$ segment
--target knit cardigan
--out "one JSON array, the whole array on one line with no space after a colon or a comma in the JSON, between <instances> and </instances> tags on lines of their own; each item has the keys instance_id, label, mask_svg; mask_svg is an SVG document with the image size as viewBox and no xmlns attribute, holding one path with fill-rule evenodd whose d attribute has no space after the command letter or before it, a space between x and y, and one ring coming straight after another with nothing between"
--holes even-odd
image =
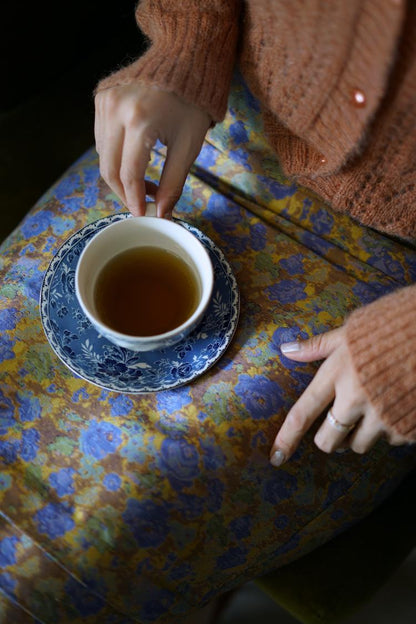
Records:
<instances>
[{"instance_id":1,"label":"knit cardigan","mask_svg":"<svg viewBox=\"0 0 416 624\"><path fill-rule=\"evenodd\" d=\"M225 114L232 72L237 62L248 85L261 104L266 132L286 174L317 193L336 210L347 213L364 224L384 232L416 240L416 3L403 0L353 0L333 2L316 0L142 0L136 10L136 21L151 43L144 56L99 82L97 91L137 81L158 86L207 111L215 122L222 120ZM401 289L353 312L346 321L348 346L360 381L370 401L388 428L416 442L416 285Z\"/></svg>"}]
</instances>

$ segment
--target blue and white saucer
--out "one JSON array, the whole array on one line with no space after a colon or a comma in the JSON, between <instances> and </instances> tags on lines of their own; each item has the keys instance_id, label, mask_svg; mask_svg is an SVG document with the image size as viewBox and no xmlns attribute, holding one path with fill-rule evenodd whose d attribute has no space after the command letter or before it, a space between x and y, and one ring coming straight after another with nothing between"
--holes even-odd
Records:
<instances>
[{"instance_id":1,"label":"blue and white saucer","mask_svg":"<svg viewBox=\"0 0 416 624\"><path fill-rule=\"evenodd\" d=\"M237 326L239 314L239 294L236 279L224 255L214 242L192 225L178 220L181 225L190 231L202 242L209 252L214 267L214 284L213 295L205 316L200 325L183 341L169 348L143 353L136 352L114 345L96 331L80 309L75 293L75 273L78 259L88 240L100 230L113 222L131 217L129 213L118 213L98 220L84 227L65 242L51 262L45 274L40 295L40 312L44 331L53 350L62 361L73 373L98 386L108 390L126 393L143 393L171 389L191 382L218 361L230 343Z\"/></svg>"}]
</instances>

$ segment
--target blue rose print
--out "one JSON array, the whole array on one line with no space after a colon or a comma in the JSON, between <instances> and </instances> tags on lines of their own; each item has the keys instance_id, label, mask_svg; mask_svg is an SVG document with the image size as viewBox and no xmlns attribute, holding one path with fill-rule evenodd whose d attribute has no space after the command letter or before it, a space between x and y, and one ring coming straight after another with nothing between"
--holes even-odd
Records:
<instances>
[{"instance_id":1,"label":"blue rose print","mask_svg":"<svg viewBox=\"0 0 416 624\"><path fill-rule=\"evenodd\" d=\"M293 535L292 535L290 539L282 545L278 547L274 553L274 556L277 557L281 555L295 550L299 544L300 538L300 534L298 533Z\"/></svg>"},{"instance_id":2,"label":"blue rose print","mask_svg":"<svg viewBox=\"0 0 416 624\"><path fill-rule=\"evenodd\" d=\"M324 509L336 500L342 497L346 492L351 485L351 484L346 478L342 478L337 480L330 483L329 484L326 498L322 505Z\"/></svg>"},{"instance_id":3,"label":"blue rose print","mask_svg":"<svg viewBox=\"0 0 416 624\"><path fill-rule=\"evenodd\" d=\"M14 426L15 422L14 413L14 407L12 401L7 397L3 393L0 388L0 435L5 435L10 427Z\"/></svg>"},{"instance_id":4,"label":"blue rose print","mask_svg":"<svg viewBox=\"0 0 416 624\"><path fill-rule=\"evenodd\" d=\"M174 390L169 390L162 392L158 393L157 398L157 407L159 411L165 410L169 413L173 413L173 412L181 409L193 401L190 395L189 389L185 387L181 387Z\"/></svg>"},{"instance_id":5,"label":"blue rose print","mask_svg":"<svg viewBox=\"0 0 416 624\"><path fill-rule=\"evenodd\" d=\"M195 163L204 170L209 170L213 166L214 166L218 157L218 154L216 149L207 143L205 143L203 148L200 153ZM185 191L187 187L186 184ZM202 173L203 176L203 170Z\"/></svg>"},{"instance_id":6,"label":"blue rose print","mask_svg":"<svg viewBox=\"0 0 416 624\"><path fill-rule=\"evenodd\" d=\"M231 138L235 145L239 145L248 141L248 136L243 122L240 120L235 122L229 126L229 131Z\"/></svg>"},{"instance_id":7,"label":"blue rose print","mask_svg":"<svg viewBox=\"0 0 416 624\"><path fill-rule=\"evenodd\" d=\"M205 499L195 495L189 494L184 494L178 493L178 500L181 506L180 513L182 517L186 519L190 519L195 518L201 516L205 506Z\"/></svg>"},{"instance_id":8,"label":"blue rose print","mask_svg":"<svg viewBox=\"0 0 416 624\"><path fill-rule=\"evenodd\" d=\"M379 248L376 253L369 257L367 261L370 265L374 266L387 275L394 277L396 280L405 284L405 279L404 268L401 263L394 256L391 251L385 248Z\"/></svg>"},{"instance_id":9,"label":"blue rose print","mask_svg":"<svg viewBox=\"0 0 416 624\"><path fill-rule=\"evenodd\" d=\"M207 470L217 470L225 465L226 461L226 456L214 438L205 438L201 439L201 447L203 451L203 455L202 457L204 465Z\"/></svg>"},{"instance_id":10,"label":"blue rose print","mask_svg":"<svg viewBox=\"0 0 416 624\"><path fill-rule=\"evenodd\" d=\"M74 227L75 223L73 219L65 219L55 216L51 222L53 233L57 235L63 234L69 231Z\"/></svg>"},{"instance_id":11,"label":"blue rose print","mask_svg":"<svg viewBox=\"0 0 416 624\"><path fill-rule=\"evenodd\" d=\"M123 514L123 518L133 535L139 546L144 548L151 547L156 547L162 544L169 533L168 522L168 513L166 507L163 502L157 503L152 500L147 500L141 501L134 499L128 499L127 508Z\"/></svg>"},{"instance_id":12,"label":"blue rose print","mask_svg":"<svg viewBox=\"0 0 416 624\"><path fill-rule=\"evenodd\" d=\"M50 225L53 219L54 215L53 211L45 210L41 211L27 216L23 222L21 226L21 231L25 239L29 239L40 234L46 230Z\"/></svg>"},{"instance_id":13,"label":"blue rose print","mask_svg":"<svg viewBox=\"0 0 416 624\"><path fill-rule=\"evenodd\" d=\"M253 169L249 163L249 152L244 148L238 148L236 149L230 149L228 154L229 158L238 163L242 165L247 169L251 171Z\"/></svg>"},{"instance_id":14,"label":"blue rose print","mask_svg":"<svg viewBox=\"0 0 416 624\"><path fill-rule=\"evenodd\" d=\"M88 587L81 583L72 576L65 585L65 591L70 597L75 607L81 616L86 617L97 614L105 604L105 600L99 595L95 588L89 589Z\"/></svg>"},{"instance_id":15,"label":"blue rose print","mask_svg":"<svg viewBox=\"0 0 416 624\"><path fill-rule=\"evenodd\" d=\"M208 200L205 216L213 222L214 226L217 231L225 231L234 230L241 222L241 211L239 207L231 202L230 200L221 195L213 193Z\"/></svg>"},{"instance_id":16,"label":"blue rose print","mask_svg":"<svg viewBox=\"0 0 416 624\"><path fill-rule=\"evenodd\" d=\"M294 194L299 188L294 184L290 185L282 184L277 181L267 177L259 175L258 178L261 184L267 188L270 192L274 199L283 199Z\"/></svg>"},{"instance_id":17,"label":"blue rose print","mask_svg":"<svg viewBox=\"0 0 416 624\"><path fill-rule=\"evenodd\" d=\"M61 200L61 212L64 214L69 214L74 213L81 209L82 205L86 206L80 197L69 197Z\"/></svg>"},{"instance_id":18,"label":"blue rose print","mask_svg":"<svg viewBox=\"0 0 416 624\"><path fill-rule=\"evenodd\" d=\"M237 546L229 549L217 558L217 564L219 568L223 570L242 565L246 562L247 553L247 549L241 546Z\"/></svg>"},{"instance_id":19,"label":"blue rose print","mask_svg":"<svg viewBox=\"0 0 416 624\"><path fill-rule=\"evenodd\" d=\"M1 337L0 348L0 362L10 359L14 358L13 346L16 342L3 334Z\"/></svg>"},{"instance_id":20,"label":"blue rose print","mask_svg":"<svg viewBox=\"0 0 416 624\"><path fill-rule=\"evenodd\" d=\"M286 500L292 496L296 490L297 486L297 480L295 476L283 471L279 471L272 477L264 482L262 491L264 500L273 505L278 505L282 500Z\"/></svg>"},{"instance_id":21,"label":"blue rose print","mask_svg":"<svg viewBox=\"0 0 416 624\"><path fill-rule=\"evenodd\" d=\"M192 566L188 563L185 562L181 562L180 564L173 568L169 576L173 580L179 580L184 578L188 576L192 573Z\"/></svg>"},{"instance_id":22,"label":"blue rose print","mask_svg":"<svg viewBox=\"0 0 416 624\"><path fill-rule=\"evenodd\" d=\"M243 516L242 517L238 517L231 521L229 526L231 530L238 539L242 539L249 536L251 528L252 520L249 516Z\"/></svg>"},{"instance_id":23,"label":"blue rose print","mask_svg":"<svg viewBox=\"0 0 416 624\"><path fill-rule=\"evenodd\" d=\"M92 456L98 459L102 459L111 453L114 453L122 441L120 429L111 423L103 422L99 422L94 419L90 423L88 429L81 433L81 448L84 453Z\"/></svg>"},{"instance_id":24,"label":"blue rose print","mask_svg":"<svg viewBox=\"0 0 416 624\"><path fill-rule=\"evenodd\" d=\"M26 296L32 299L37 302L39 298L41 288L42 278L42 273L35 273L30 277L28 277L25 281L23 285L23 291Z\"/></svg>"},{"instance_id":25,"label":"blue rose print","mask_svg":"<svg viewBox=\"0 0 416 624\"><path fill-rule=\"evenodd\" d=\"M275 519L274 524L277 528L282 530L288 527L289 523L289 517L285 514L281 514Z\"/></svg>"},{"instance_id":26,"label":"blue rose print","mask_svg":"<svg viewBox=\"0 0 416 624\"><path fill-rule=\"evenodd\" d=\"M76 403L85 400L89 398L89 395L85 388L81 388L79 389L73 393L72 397L72 401Z\"/></svg>"},{"instance_id":27,"label":"blue rose print","mask_svg":"<svg viewBox=\"0 0 416 624\"><path fill-rule=\"evenodd\" d=\"M416 282L416 260L415 258L411 256L410 252L404 254L405 256L406 262L408 266L409 272L409 274L411 277L412 282Z\"/></svg>"},{"instance_id":28,"label":"blue rose print","mask_svg":"<svg viewBox=\"0 0 416 624\"><path fill-rule=\"evenodd\" d=\"M19 316L16 308L6 308L0 311L0 331L10 330L14 329Z\"/></svg>"},{"instance_id":29,"label":"blue rose print","mask_svg":"<svg viewBox=\"0 0 416 624\"><path fill-rule=\"evenodd\" d=\"M141 610L140 615L144 622L155 622L159 617L165 613L174 600L174 593L164 588L158 587L153 589L146 593L151 595L144 601Z\"/></svg>"},{"instance_id":30,"label":"blue rose print","mask_svg":"<svg viewBox=\"0 0 416 624\"><path fill-rule=\"evenodd\" d=\"M289 280L281 280L275 284L265 289L270 301L277 301L284 304L289 303L295 303L300 300L305 299L307 295L304 290L306 285L305 282L295 279Z\"/></svg>"},{"instance_id":31,"label":"blue rose print","mask_svg":"<svg viewBox=\"0 0 416 624\"><path fill-rule=\"evenodd\" d=\"M9 489L11 487L12 483L12 479L10 475L6 473L0 473L0 491L5 491Z\"/></svg>"},{"instance_id":32,"label":"blue rose print","mask_svg":"<svg viewBox=\"0 0 416 624\"><path fill-rule=\"evenodd\" d=\"M330 250L334 248L334 246L332 242L327 241L319 236L311 232L304 231L301 236L301 242L307 247L314 252L324 256L327 255Z\"/></svg>"},{"instance_id":33,"label":"blue rose print","mask_svg":"<svg viewBox=\"0 0 416 624\"><path fill-rule=\"evenodd\" d=\"M0 590L7 596L14 597L14 592L17 582L8 572L0 574Z\"/></svg>"},{"instance_id":34,"label":"blue rose print","mask_svg":"<svg viewBox=\"0 0 416 624\"><path fill-rule=\"evenodd\" d=\"M207 484L208 489L206 501L207 509L211 512L215 512L219 510L222 506L224 490L224 486L223 482L219 479L210 479Z\"/></svg>"},{"instance_id":35,"label":"blue rose print","mask_svg":"<svg viewBox=\"0 0 416 624\"><path fill-rule=\"evenodd\" d=\"M21 444L20 453L21 458L26 461L32 461L36 456L38 449L38 445L40 437L39 432L33 429L23 431L22 436Z\"/></svg>"},{"instance_id":36,"label":"blue rose print","mask_svg":"<svg viewBox=\"0 0 416 624\"><path fill-rule=\"evenodd\" d=\"M103 480L103 483L107 490L112 491L116 491L120 488L121 484L121 479L118 474L114 473L110 473L105 476Z\"/></svg>"},{"instance_id":37,"label":"blue rose print","mask_svg":"<svg viewBox=\"0 0 416 624\"><path fill-rule=\"evenodd\" d=\"M266 237L267 229L265 225L261 223L256 223L250 226L250 246L253 250L258 251L262 250L266 243Z\"/></svg>"},{"instance_id":38,"label":"blue rose print","mask_svg":"<svg viewBox=\"0 0 416 624\"><path fill-rule=\"evenodd\" d=\"M285 271L291 275L301 274L304 273L304 268L303 264L304 256L301 254L295 254L287 258L280 260L279 264Z\"/></svg>"},{"instance_id":39,"label":"blue rose print","mask_svg":"<svg viewBox=\"0 0 416 624\"><path fill-rule=\"evenodd\" d=\"M329 234L331 231L334 223L334 219L332 215L325 209L321 208L314 213L311 213L311 221L313 225L313 229L316 234L321 235Z\"/></svg>"},{"instance_id":40,"label":"blue rose print","mask_svg":"<svg viewBox=\"0 0 416 624\"><path fill-rule=\"evenodd\" d=\"M20 446L20 441L15 440L11 441L3 440L0 439L0 457L6 464L10 464L16 461Z\"/></svg>"},{"instance_id":41,"label":"blue rose print","mask_svg":"<svg viewBox=\"0 0 416 624\"><path fill-rule=\"evenodd\" d=\"M131 399L125 395L121 394L114 397L109 398L109 403L111 406L111 416L115 417L120 416L124 416L128 415L133 408L133 403Z\"/></svg>"},{"instance_id":42,"label":"blue rose print","mask_svg":"<svg viewBox=\"0 0 416 624\"><path fill-rule=\"evenodd\" d=\"M18 538L13 536L14 537L6 537L0 541L0 567L3 568L12 565L16 563L16 546L19 542Z\"/></svg>"},{"instance_id":43,"label":"blue rose print","mask_svg":"<svg viewBox=\"0 0 416 624\"><path fill-rule=\"evenodd\" d=\"M99 168L95 166L87 168L86 167L84 174L84 182L88 187L89 189L90 185L94 188L95 183L99 180L100 176Z\"/></svg>"},{"instance_id":44,"label":"blue rose print","mask_svg":"<svg viewBox=\"0 0 416 624\"><path fill-rule=\"evenodd\" d=\"M18 394L18 400L20 405L20 409L19 411L21 420L25 422L32 421L40 417L41 415L41 407L39 399L31 394L24 395Z\"/></svg>"},{"instance_id":45,"label":"blue rose print","mask_svg":"<svg viewBox=\"0 0 416 624\"><path fill-rule=\"evenodd\" d=\"M72 516L72 508L70 508L61 503L49 503L44 508L37 511L34 518L38 525L39 532L47 535L52 539L61 537L68 531L72 530L75 526Z\"/></svg>"},{"instance_id":46,"label":"blue rose print","mask_svg":"<svg viewBox=\"0 0 416 624\"><path fill-rule=\"evenodd\" d=\"M364 282L358 281L352 288L353 293L358 297L361 303L370 303L381 296L390 292L394 290L398 286L394 283L390 283L389 285L383 284L379 282Z\"/></svg>"},{"instance_id":47,"label":"blue rose print","mask_svg":"<svg viewBox=\"0 0 416 624\"><path fill-rule=\"evenodd\" d=\"M249 411L252 418L257 419L266 419L275 414L284 404L284 398L282 395L282 388L275 382L262 375L251 376L246 374L239 375L239 380L235 388L236 394L241 398L245 408Z\"/></svg>"},{"instance_id":48,"label":"blue rose print","mask_svg":"<svg viewBox=\"0 0 416 624\"><path fill-rule=\"evenodd\" d=\"M57 492L58 496L62 497L69 494L73 494L75 490L73 486L73 477L76 471L70 467L68 468L63 468L57 472L50 475L49 480L51 485Z\"/></svg>"},{"instance_id":49,"label":"blue rose print","mask_svg":"<svg viewBox=\"0 0 416 624\"><path fill-rule=\"evenodd\" d=\"M192 445L184 440L169 439L165 439L162 444L160 452L160 467L165 471L167 476L171 482L173 487L177 489L191 484L193 479L199 474L199 454L196 448Z\"/></svg>"},{"instance_id":50,"label":"blue rose print","mask_svg":"<svg viewBox=\"0 0 416 624\"><path fill-rule=\"evenodd\" d=\"M80 175L74 173L65 176L57 185L55 188L55 194L57 199L61 200L65 199L75 192L78 187L80 187L81 181Z\"/></svg>"}]
</instances>

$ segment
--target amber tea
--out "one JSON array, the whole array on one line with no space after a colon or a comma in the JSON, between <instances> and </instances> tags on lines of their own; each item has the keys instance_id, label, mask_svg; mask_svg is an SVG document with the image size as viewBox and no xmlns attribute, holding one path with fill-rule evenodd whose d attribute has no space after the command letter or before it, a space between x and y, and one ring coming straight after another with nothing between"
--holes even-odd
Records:
<instances>
[{"instance_id":1,"label":"amber tea","mask_svg":"<svg viewBox=\"0 0 416 624\"><path fill-rule=\"evenodd\" d=\"M199 285L192 269L183 259L168 251L155 247L142 246L125 250L108 261L99 274L95 285L94 296L97 313L102 322L114 330L124 334L135 336L148 336L161 334L176 328L188 319L197 307L199 298Z\"/></svg>"}]
</instances>

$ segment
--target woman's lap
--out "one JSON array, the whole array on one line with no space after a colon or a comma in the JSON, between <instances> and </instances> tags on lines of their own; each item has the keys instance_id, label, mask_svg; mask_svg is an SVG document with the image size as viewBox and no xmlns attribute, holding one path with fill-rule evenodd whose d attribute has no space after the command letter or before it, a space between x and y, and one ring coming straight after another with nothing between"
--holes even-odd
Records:
<instances>
[{"instance_id":1,"label":"woman's lap","mask_svg":"<svg viewBox=\"0 0 416 624\"><path fill-rule=\"evenodd\" d=\"M242 154L249 135L239 119L230 117L224 124L238 124L231 134L236 145L234 152L222 152L214 133L204 147L178 205L178 215L201 229L221 247L235 272L241 293L241 316L235 337L219 363L189 385L158 393L138 395L120 394L101 389L70 373L48 346L39 320L38 299L43 274L56 250L75 230L96 219L122 209L99 178L96 156L91 150L46 195L2 247L3 278L0 290L0 462L1 507L0 524L0 586L2 593L46 622L139 622L165 621L225 590L297 558L365 515L393 489L414 463L414 452L406 448L392 449L382 442L363 458L352 453L326 456L315 448L311 431L293 458L279 470L269 466L268 450L285 414L313 376L314 366L292 363L280 354L279 344L338 326L350 309L415 279L416 253L337 215L295 186L263 176ZM150 175L156 179L163 159L155 152Z\"/></svg>"}]
</instances>

